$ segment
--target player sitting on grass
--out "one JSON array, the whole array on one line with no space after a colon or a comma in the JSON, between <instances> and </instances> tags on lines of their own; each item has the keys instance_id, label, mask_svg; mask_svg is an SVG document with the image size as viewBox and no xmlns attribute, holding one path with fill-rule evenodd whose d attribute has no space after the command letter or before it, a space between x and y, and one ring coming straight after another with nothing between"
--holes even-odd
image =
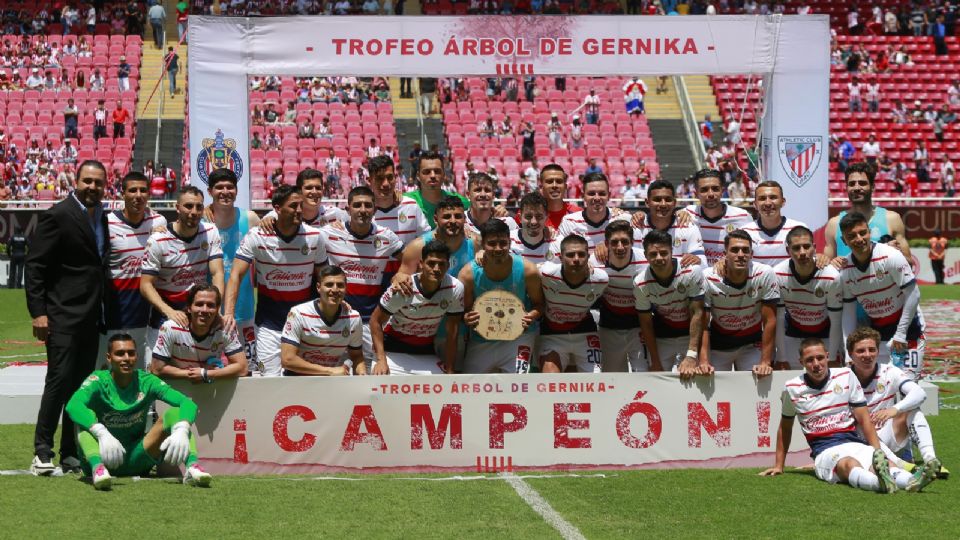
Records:
<instances>
[{"instance_id":1,"label":"player sitting on grass","mask_svg":"<svg viewBox=\"0 0 960 540\"><path fill-rule=\"evenodd\" d=\"M92 475L93 486L99 490L111 489L113 474L119 476L146 475L159 461L175 466L185 462L184 483L195 486L210 486L211 475L202 470L197 463L197 450L189 428L196 418L197 406L193 401L157 377L135 367L137 360L137 344L129 334L121 333L110 336L107 349L108 370L96 371L88 377L67 404L65 409L78 428L78 445L81 451L81 465L86 475ZM144 435L149 409L157 399L173 406L163 414L163 421L155 424Z\"/></svg>"},{"instance_id":2,"label":"player sitting on grass","mask_svg":"<svg viewBox=\"0 0 960 540\"><path fill-rule=\"evenodd\" d=\"M881 341L880 333L870 327L859 327L848 336L846 347L851 361L851 366L863 389L871 419L878 428L878 438L892 452L887 455L893 462L907 470L911 465L892 455L915 443L920 451L925 466L936 472L938 477L945 477L946 472L941 466L935 452L930 426L920 408L926 397L925 391L913 380L912 376L892 364L879 364L877 360Z\"/></svg>"},{"instance_id":3,"label":"player sitting on grass","mask_svg":"<svg viewBox=\"0 0 960 540\"><path fill-rule=\"evenodd\" d=\"M794 418L799 417L800 427L811 449L816 477L830 483L845 482L860 489L893 494L899 487L908 491L919 491L932 481L931 475L923 468L913 475L900 468L890 467L869 414L863 390L853 371L848 368L829 368L826 346L820 338L812 337L804 339L800 346L800 362L804 369L803 374L786 381L782 396L782 415L777 434L776 459L774 467L761 471L760 476L775 476L783 473L787 453L790 447Z\"/></svg>"}]
</instances>

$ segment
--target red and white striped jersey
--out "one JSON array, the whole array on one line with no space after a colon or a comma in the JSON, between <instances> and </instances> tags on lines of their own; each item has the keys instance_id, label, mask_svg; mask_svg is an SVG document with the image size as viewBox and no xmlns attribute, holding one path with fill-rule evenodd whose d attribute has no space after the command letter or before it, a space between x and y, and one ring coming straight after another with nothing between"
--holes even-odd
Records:
<instances>
[{"instance_id":1,"label":"red and white striped jersey","mask_svg":"<svg viewBox=\"0 0 960 540\"><path fill-rule=\"evenodd\" d=\"M913 377L891 363L878 364L875 371L869 382L863 386L863 391L870 413L875 412L881 409L892 407L896 404L898 394L902 393L903 387L906 383L915 383Z\"/></svg>"},{"instance_id":2,"label":"red and white striped jersey","mask_svg":"<svg viewBox=\"0 0 960 540\"><path fill-rule=\"evenodd\" d=\"M349 219L348 213L344 210L334 205L319 204L319 213L312 219L303 218L302 223L315 228L320 228L326 225L338 222L346 224ZM277 219L278 215L275 210L272 210L263 217Z\"/></svg>"},{"instance_id":3,"label":"red and white striped jersey","mask_svg":"<svg viewBox=\"0 0 960 540\"><path fill-rule=\"evenodd\" d=\"M675 218L667 230L673 240L673 256L681 258L685 255L690 254L700 257L702 266L706 266L706 258L704 246L699 227L693 222L685 226L678 226ZM634 240L634 246L642 250L644 237L654 229L649 214L645 214L643 226L640 230L635 229Z\"/></svg>"},{"instance_id":4,"label":"red and white striped jersey","mask_svg":"<svg viewBox=\"0 0 960 540\"><path fill-rule=\"evenodd\" d=\"M110 294L105 295L105 313L107 329L139 328L147 325L151 306L142 296L139 289L142 263L144 258L147 241L154 228L167 226L166 220L161 214L148 210L140 224L133 224L126 221L121 210L107 214L110 248L108 268L110 282Z\"/></svg>"},{"instance_id":5,"label":"red and white striped jersey","mask_svg":"<svg viewBox=\"0 0 960 540\"><path fill-rule=\"evenodd\" d=\"M813 385L805 373L786 381L782 397L782 416L796 418L814 456L833 446L849 442L863 442L857 434L855 420L852 413L852 408L867 405L863 390L853 371L848 368L831 368L825 380L821 384Z\"/></svg>"},{"instance_id":6,"label":"red and white striped jersey","mask_svg":"<svg viewBox=\"0 0 960 540\"><path fill-rule=\"evenodd\" d=\"M529 244L522 238L521 233L522 229L517 229L510 231L511 245L511 252L539 266L545 262L556 262L557 258L557 254L551 250L551 242L547 241L544 237L539 244L533 245Z\"/></svg>"},{"instance_id":7,"label":"red and white striped jersey","mask_svg":"<svg viewBox=\"0 0 960 540\"><path fill-rule=\"evenodd\" d=\"M219 233L214 225L201 222L198 231L193 237L185 238L178 236L173 230L173 224L169 224L166 230L153 233L148 238L143 261L141 267L141 274L157 276L154 285L164 302L177 309L184 307L189 289L196 284L204 284L208 282L208 267L211 260L222 259L221 239ZM163 316L157 310L153 310L150 323L155 328L159 328Z\"/></svg>"},{"instance_id":8,"label":"red and white striped jersey","mask_svg":"<svg viewBox=\"0 0 960 540\"><path fill-rule=\"evenodd\" d=\"M774 230L765 230L757 220L743 227L753 240L753 260L770 266L774 266L781 262L789 259L786 238L788 233L796 227L801 226L806 227L805 223L789 218L783 217L780 226Z\"/></svg>"},{"instance_id":9,"label":"red and white striped jersey","mask_svg":"<svg viewBox=\"0 0 960 540\"><path fill-rule=\"evenodd\" d=\"M446 314L455 315L464 313L463 296L464 292L462 283L457 279L445 274L437 290L427 297L423 292L419 274L413 277L414 295L408 296L398 293L389 288L380 299L380 307L391 316L384 327L385 341L385 350L413 354L434 354L434 341Z\"/></svg>"},{"instance_id":10,"label":"red and white striped jersey","mask_svg":"<svg viewBox=\"0 0 960 540\"><path fill-rule=\"evenodd\" d=\"M879 331L883 340L890 340L896 332L906 299L903 289L916 281L911 267L899 249L880 243L874 244L870 262L864 267L857 267L851 253L841 274L844 303L858 301L869 318L873 328ZM908 340L918 339L924 328L923 315L918 307L916 318L910 323L907 335Z\"/></svg>"},{"instance_id":11,"label":"red and white striped jersey","mask_svg":"<svg viewBox=\"0 0 960 540\"><path fill-rule=\"evenodd\" d=\"M563 334L591 332L596 330L596 325L590 312L591 307L604 292L608 284L608 276L602 269L591 268L589 277L577 287L570 286L562 274L562 264L549 262L540 267L545 303L545 314L540 334Z\"/></svg>"},{"instance_id":12,"label":"red and white striped jersey","mask_svg":"<svg viewBox=\"0 0 960 540\"><path fill-rule=\"evenodd\" d=\"M321 232L325 239L329 263L343 269L347 276L346 301L361 314L364 322L368 321L370 316L400 265L400 254L404 246L394 232L379 225L374 225L366 236L359 237L350 232L349 227L344 231L329 226L322 228Z\"/></svg>"},{"instance_id":13,"label":"red and white striped jersey","mask_svg":"<svg viewBox=\"0 0 960 540\"><path fill-rule=\"evenodd\" d=\"M469 209L465 214L464 232L468 236L473 235L479 238L480 234L479 225L475 224L471 217ZM505 223L506 223L512 234L519 229L517 222L510 216L500 218L493 217L490 219L499 219Z\"/></svg>"},{"instance_id":14,"label":"red and white striped jersey","mask_svg":"<svg viewBox=\"0 0 960 540\"><path fill-rule=\"evenodd\" d=\"M163 361L181 369L198 368L221 367L225 365L224 358L243 351L243 347L235 330L229 334L224 333L223 328L218 328L209 332L208 335L199 340L192 333L188 328L184 328L172 320L167 320L161 326L156 343L152 352L152 357Z\"/></svg>"},{"instance_id":15,"label":"red and white striped jersey","mask_svg":"<svg viewBox=\"0 0 960 540\"><path fill-rule=\"evenodd\" d=\"M591 267L603 270L608 275L608 284L602 295L599 305L599 326L604 328L619 329L630 329L639 327L639 322L636 311L634 293L634 278L646 270L648 263L642 250L633 247L631 251L630 261L620 268L613 266L609 258L605 264L597 260L595 256L591 256L589 263Z\"/></svg>"},{"instance_id":16,"label":"red and white striped jersey","mask_svg":"<svg viewBox=\"0 0 960 540\"><path fill-rule=\"evenodd\" d=\"M565 215L562 220L553 241L554 253L560 253L560 242L567 236L571 234L577 234L583 237L587 240L590 254L592 254L596 246L604 241L604 235L606 227L611 221L620 219L624 220L628 220L631 215L623 213L611 218L611 213L608 209L606 218L599 222L592 222L586 216L586 210L581 211Z\"/></svg>"},{"instance_id":17,"label":"red and white striped jersey","mask_svg":"<svg viewBox=\"0 0 960 540\"><path fill-rule=\"evenodd\" d=\"M311 363L327 367L336 367L345 358L348 348L358 350L363 346L363 325L360 315L354 310L345 310L342 305L332 320L328 321L323 318L318 307L318 302L314 300L294 306L289 313L281 335L281 342L296 346L298 356Z\"/></svg>"},{"instance_id":18,"label":"red and white striped jersey","mask_svg":"<svg viewBox=\"0 0 960 540\"><path fill-rule=\"evenodd\" d=\"M400 202L387 209L376 208L375 223L394 232L400 240L402 244L406 245L419 236L431 230L430 226L416 201L401 196Z\"/></svg>"},{"instance_id":19,"label":"red and white striped jersey","mask_svg":"<svg viewBox=\"0 0 960 540\"><path fill-rule=\"evenodd\" d=\"M776 282L779 289L780 300L785 312L785 335L794 338L817 337L825 338L829 336L830 321L828 311L842 311L842 286L839 272L831 264L817 270L805 281L800 280L794 268L792 261L788 259L777 264L774 268Z\"/></svg>"},{"instance_id":20,"label":"red and white striped jersey","mask_svg":"<svg viewBox=\"0 0 960 540\"><path fill-rule=\"evenodd\" d=\"M761 263L752 262L747 270L748 277L742 285L734 285L724 278L719 277L712 266L704 271L705 295L705 307L711 312L710 335L710 344L712 349L721 350L729 350L761 341L762 329L761 303L769 303L775 306L780 302L779 293L773 269Z\"/></svg>"},{"instance_id":21,"label":"red and white striped jersey","mask_svg":"<svg viewBox=\"0 0 960 540\"><path fill-rule=\"evenodd\" d=\"M702 208L698 205L690 205L685 209L694 216L697 227L698 226L703 244L708 265L712 265L725 256L724 241L728 233L748 226L753 220L751 215L746 210L726 204L724 214L715 219L707 218L702 212Z\"/></svg>"},{"instance_id":22,"label":"red and white striped jersey","mask_svg":"<svg viewBox=\"0 0 960 540\"><path fill-rule=\"evenodd\" d=\"M259 326L278 331L282 328L288 312L292 307L313 298L313 278L316 267L326 263L328 256L319 230L302 223L293 237L285 238L276 231L268 233L258 227L252 228L245 236L236 253L236 258L252 264L255 272L258 290L255 323Z\"/></svg>"},{"instance_id":23,"label":"red and white striped jersey","mask_svg":"<svg viewBox=\"0 0 960 540\"><path fill-rule=\"evenodd\" d=\"M655 335L662 338L688 336L691 321L690 302L704 299L705 289L703 272L699 267L693 266L682 268L678 259L674 259L673 270L669 282L662 282L658 280L652 269L648 267L634 279L634 308L639 312L652 312Z\"/></svg>"}]
</instances>

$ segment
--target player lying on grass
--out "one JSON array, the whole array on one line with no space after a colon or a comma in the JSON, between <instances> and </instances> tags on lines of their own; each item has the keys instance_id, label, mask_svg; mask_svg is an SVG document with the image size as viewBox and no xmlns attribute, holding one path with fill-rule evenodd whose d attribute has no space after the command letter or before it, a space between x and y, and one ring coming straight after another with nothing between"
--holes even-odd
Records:
<instances>
[{"instance_id":1,"label":"player lying on grass","mask_svg":"<svg viewBox=\"0 0 960 540\"><path fill-rule=\"evenodd\" d=\"M174 466L186 463L185 483L196 486L209 486L212 477L197 464L197 450L189 428L196 418L197 406L193 401L155 376L135 367L137 360L137 345L130 335L122 333L110 336L107 348L108 370L96 371L88 377L67 404L66 411L78 427L78 443L81 453L81 465L86 475L92 475L93 486L99 490L110 489L113 475L122 476L144 475L161 462ZM173 406L164 413L162 422L157 423L145 434L149 408L157 399Z\"/></svg>"},{"instance_id":2,"label":"player lying on grass","mask_svg":"<svg viewBox=\"0 0 960 540\"><path fill-rule=\"evenodd\" d=\"M914 492L920 491L936 478L936 470L928 466L921 467L912 475L903 469L890 467L869 414L863 390L853 371L848 368L828 368L829 359L826 347L821 338L806 338L800 345L800 361L805 373L786 382L782 396L782 415L777 435L776 459L774 467L761 471L761 476L775 476L783 473L787 453L790 447L794 418L799 417L800 427L810 446L816 477L830 483L845 483L863 490L892 494L899 488Z\"/></svg>"}]
</instances>

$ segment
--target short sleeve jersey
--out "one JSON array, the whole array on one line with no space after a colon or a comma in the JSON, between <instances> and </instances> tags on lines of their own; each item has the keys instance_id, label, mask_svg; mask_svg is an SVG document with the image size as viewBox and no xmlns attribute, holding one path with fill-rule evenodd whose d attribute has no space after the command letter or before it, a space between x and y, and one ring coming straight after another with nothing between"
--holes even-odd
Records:
<instances>
[{"instance_id":1,"label":"short sleeve jersey","mask_svg":"<svg viewBox=\"0 0 960 540\"><path fill-rule=\"evenodd\" d=\"M414 294L410 296L402 295L388 288L380 300L380 307L390 315L384 330L384 346L387 351L415 354L434 354L434 340L446 315L455 315L464 313L463 296L464 292L462 283L457 279L445 274L437 290L428 296L423 290L419 275L413 277Z\"/></svg>"},{"instance_id":2,"label":"short sleeve jersey","mask_svg":"<svg viewBox=\"0 0 960 540\"><path fill-rule=\"evenodd\" d=\"M666 231L671 237L673 241L672 253L674 257L682 257L688 254L700 257L703 265L707 264L704 246L700 231L697 225L693 223L683 226L677 225L675 217ZM639 249L642 249L643 238L650 232L655 229L651 223L649 214L645 214L643 225L638 234L635 230L634 241L634 246Z\"/></svg>"},{"instance_id":3,"label":"short sleeve jersey","mask_svg":"<svg viewBox=\"0 0 960 540\"><path fill-rule=\"evenodd\" d=\"M182 369L196 368L223 367L226 363L223 359L242 351L243 347L235 330L227 335L220 327L211 331L205 336L196 336L188 328L184 328L170 319L163 323L160 329L157 340L152 352L152 357L158 359Z\"/></svg>"},{"instance_id":4,"label":"short sleeve jersey","mask_svg":"<svg viewBox=\"0 0 960 540\"><path fill-rule=\"evenodd\" d=\"M780 226L772 230L766 229L757 220L743 227L753 241L753 260L771 266L775 266L779 263L789 259L786 238L790 231L799 226L806 227L805 223L789 218L783 217Z\"/></svg>"},{"instance_id":5,"label":"short sleeve jersey","mask_svg":"<svg viewBox=\"0 0 960 540\"><path fill-rule=\"evenodd\" d=\"M697 205L690 205L686 209L694 218L699 230L704 247L708 265L713 265L720 259L724 257L724 241L728 233L748 226L753 220L750 214L746 210L725 204L724 214L715 219L708 218L704 215L701 207Z\"/></svg>"},{"instance_id":6,"label":"short sleeve jersey","mask_svg":"<svg viewBox=\"0 0 960 540\"><path fill-rule=\"evenodd\" d=\"M591 307L604 292L608 284L608 276L603 270L591 267L589 276L579 285L571 286L562 275L562 265L558 263L546 263L540 268L545 304L545 312L540 334L576 334L596 331L596 325L590 313Z\"/></svg>"},{"instance_id":7,"label":"short sleeve jersey","mask_svg":"<svg viewBox=\"0 0 960 540\"><path fill-rule=\"evenodd\" d=\"M879 331L883 340L890 340L895 333L906 301L906 295L902 290L915 282L915 276L908 262L900 251L885 244L874 244L870 260L864 265L858 265L851 254L841 274L844 303L857 301L863 308L870 320L872 327ZM924 324L922 315L918 307L917 315L908 327L907 338L911 340L918 338L923 331Z\"/></svg>"},{"instance_id":8,"label":"short sleeve jersey","mask_svg":"<svg viewBox=\"0 0 960 540\"><path fill-rule=\"evenodd\" d=\"M395 233L379 225L373 225L369 233L361 237L354 234L348 228L344 231L329 226L321 229L325 241L330 264L337 266L344 270L347 278L346 301L361 314L364 322L368 321L370 316L400 265L399 255L404 247Z\"/></svg>"},{"instance_id":9,"label":"short sleeve jersey","mask_svg":"<svg viewBox=\"0 0 960 540\"><path fill-rule=\"evenodd\" d=\"M342 306L331 320L324 320L316 300L298 305L291 309L281 335L281 342L297 346L298 356L311 363L327 367L334 367L340 364L345 357L348 348L358 350L362 348L363 340L362 319L355 310L345 310Z\"/></svg>"},{"instance_id":10,"label":"short sleeve jersey","mask_svg":"<svg viewBox=\"0 0 960 540\"><path fill-rule=\"evenodd\" d=\"M784 331L786 336L797 338L816 337L825 338L829 337L830 324L829 311L842 311L842 286L839 273L832 265L816 270L813 275L805 280L799 278L792 261L788 259L777 264L774 268L781 304L784 308Z\"/></svg>"},{"instance_id":11,"label":"short sleeve jersey","mask_svg":"<svg viewBox=\"0 0 960 540\"><path fill-rule=\"evenodd\" d=\"M874 372L867 384L862 386L868 409L871 413L886 408L892 407L896 402L898 395L904 394L903 387L906 383L914 383L914 378L892 364L878 364Z\"/></svg>"},{"instance_id":12,"label":"short sleeve jersey","mask_svg":"<svg viewBox=\"0 0 960 540\"><path fill-rule=\"evenodd\" d=\"M606 263L601 263L592 255L589 262L591 266L602 270L608 275L608 284L602 295L598 306L600 327L612 329L632 329L640 327L635 305L634 292L634 281L637 275L642 274L646 269L648 264L642 251L636 248L632 248L630 258L626 264L619 268L613 265L609 258Z\"/></svg>"},{"instance_id":13,"label":"short sleeve jersey","mask_svg":"<svg viewBox=\"0 0 960 540\"><path fill-rule=\"evenodd\" d=\"M809 446L813 457L834 446L850 442L864 442L857 433L855 420L852 413L852 408L867 405L863 390L853 371L848 368L831 368L823 382L814 384L805 373L787 381L781 398L782 404L782 415L791 418L796 417Z\"/></svg>"},{"instance_id":14,"label":"short sleeve jersey","mask_svg":"<svg viewBox=\"0 0 960 540\"><path fill-rule=\"evenodd\" d=\"M761 304L766 303L776 306L779 302L779 289L776 284L773 268L753 261L748 268L746 281L740 285L735 285L725 278L720 278L712 267L704 270L705 296L705 307L711 312L710 335L711 348L718 350L729 350L761 341L762 331Z\"/></svg>"},{"instance_id":15,"label":"short sleeve jersey","mask_svg":"<svg viewBox=\"0 0 960 540\"><path fill-rule=\"evenodd\" d=\"M422 234L430 230L430 226L418 204L410 198L401 197L400 202L387 209L376 208L375 223L394 232L400 240L402 244L406 245Z\"/></svg>"},{"instance_id":16,"label":"short sleeve jersey","mask_svg":"<svg viewBox=\"0 0 960 540\"><path fill-rule=\"evenodd\" d=\"M480 237L479 225L474 222L470 215L469 210L465 215L464 231L467 236L472 236ZM499 219L507 225L512 235L514 231L518 231L518 223L511 217L507 216L502 218L491 217L491 219Z\"/></svg>"},{"instance_id":17,"label":"short sleeve jersey","mask_svg":"<svg viewBox=\"0 0 960 540\"><path fill-rule=\"evenodd\" d=\"M635 277L633 290L636 310L640 312L651 312L653 316L654 331L657 337L666 338L688 336L691 322L690 303L694 301L703 301L705 293L704 278L701 268L694 266L682 268L678 259L674 259L671 275L668 281L660 281L649 267Z\"/></svg>"},{"instance_id":18,"label":"short sleeve jersey","mask_svg":"<svg viewBox=\"0 0 960 540\"><path fill-rule=\"evenodd\" d=\"M511 252L538 266L549 261L556 262L556 254L551 251L551 242L547 241L545 235L538 244L534 245L526 242L521 235L521 228L510 231L511 247Z\"/></svg>"},{"instance_id":19,"label":"short sleeve jersey","mask_svg":"<svg viewBox=\"0 0 960 540\"><path fill-rule=\"evenodd\" d=\"M592 255L596 246L603 242L605 230L607 226L611 221L620 219L625 220L630 216L626 214L621 214L615 217L612 217L609 209L605 218L599 222L594 222L589 220L586 215L586 209L575 213L565 215L562 220L556 234L553 242L556 254L560 252L559 247L561 241L567 236L571 234L577 234L583 237L587 240L589 249Z\"/></svg>"},{"instance_id":20,"label":"short sleeve jersey","mask_svg":"<svg viewBox=\"0 0 960 540\"><path fill-rule=\"evenodd\" d=\"M139 289L142 263L145 255L147 241L155 227L166 227L167 221L163 216L149 210L139 224L128 223L125 219L122 212L118 210L107 215L110 247L109 262L110 293L105 297L105 312L107 329L122 329L143 327L147 325L151 306L142 296Z\"/></svg>"}]
</instances>

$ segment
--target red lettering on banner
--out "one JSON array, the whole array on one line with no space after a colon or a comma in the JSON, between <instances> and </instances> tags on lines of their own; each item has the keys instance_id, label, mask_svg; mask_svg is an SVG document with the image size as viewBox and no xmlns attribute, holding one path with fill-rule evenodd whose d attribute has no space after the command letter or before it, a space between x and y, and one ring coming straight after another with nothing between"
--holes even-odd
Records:
<instances>
[{"instance_id":1,"label":"red lettering on banner","mask_svg":"<svg viewBox=\"0 0 960 540\"><path fill-rule=\"evenodd\" d=\"M450 449L462 450L462 404L443 404L438 422L434 424L430 404L411 404L411 449L423 449L423 428L426 427L427 435L431 449L435 450L442 449L449 426L450 438Z\"/></svg>"},{"instance_id":2,"label":"red lettering on banner","mask_svg":"<svg viewBox=\"0 0 960 540\"><path fill-rule=\"evenodd\" d=\"M702 443L701 428L716 442L717 446L723 447L730 446L731 442L730 402L717 402L717 419L715 423L701 403L688 403L688 446L692 448L700 448Z\"/></svg>"},{"instance_id":3,"label":"red lettering on banner","mask_svg":"<svg viewBox=\"0 0 960 540\"><path fill-rule=\"evenodd\" d=\"M569 430L578 430L589 429L589 419L569 419L568 413L591 413L591 405L588 401L580 403L554 403L554 448L592 448L592 440L588 437L575 437L571 438L569 435Z\"/></svg>"},{"instance_id":4,"label":"red lettering on banner","mask_svg":"<svg viewBox=\"0 0 960 540\"><path fill-rule=\"evenodd\" d=\"M516 432L526 427L527 423L527 409L521 405L517 404L505 404L493 403L489 405L489 448L494 449L500 449L504 448L504 434L508 432ZM505 414L510 414L514 419L510 422L505 422Z\"/></svg>"},{"instance_id":5,"label":"red lettering on banner","mask_svg":"<svg viewBox=\"0 0 960 540\"><path fill-rule=\"evenodd\" d=\"M771 405L769 401L762 401L757 403L758 434L758 447L770 447L771 443L771 439L769 435L769 423L771 411Z\"/></svg>"},{"instance_id":6,"label":"red lettering on banner","mask_svg":"<svg viewBox=\"0 0 960 540\"><path fill-rule=\"evenodd\" d=\"M617 55L675 55L698 54L698 48L694 39L690 38L605 38L601 39L589 38L583 41L582 50L586 55L602 55L606 56Z\"/></svg>"},{"instance_id":7,"label":"red lettering on banner","mask_svg":"<svg viewBox=\"0 0 960 540\"><path fill-rule=\"evenodd\" d=\"M331 40L335 47L336 55L341 55L343 51L343 46L346 42L346 38L335 38Z\"/></svg>"},{"instance_id":8,"label":"red lettering on banner","mask_svg":"<svg viewBox=\"0 0 960 540\"><path fill-rule=\"evenodd\" d=\"M287 452L303 452L312 448L316 441L316 436L309 433L305 433L302 438L296 441L289 438L288 431L288 424L291 418L295 416L300 418L305 421L311 421L316 420L316 416L310 408L300 405L293 405L282 408L276 415L273 424L273 430L274 440L280 448Z\"/></svg>"},{"instance_id":9,"label":"red lettering on banner","mask_svg":"<svg viewBox=\"0 0 960 540\"><path fill-rule=\"evenodd\" d=\"M636 449L649 447L657 443L662 433L662 419L658 409L652 404L634 401L622 407L618 413L616 421L616 429L618 437L626 447ZM630 428L632 419L635 414L642 414L646 416L648 426L646 435L642 438L635 436ZM634 399L640 399L646 392L638 392Z\"/></svg>"},{"instance_id":10,"label":"red lettering on banner","mask_svg":"<svg viewBox=\"0 0 960 540\"><path fill-rule=\"evenodd\" d=\"M240 419L234 419L234 426L235 435L234 448L234 463L248 463L248 454L245 434L246 428L246 420Z\"/></svg>"},{"instance_id":11,"label":"red lettering on banner","mask_svg":"<svg viewBox=\"0 0 960 540\"><path fill-rule=\"evenodd\" d=\"M477 40L473 39L464 39L462 46L461 55L477 55Z\"/></svg>"},{"instance_id":12,"label":"red lettering on banner","mask_svg":"<svg viewBox=\"0 0 960 540\"><path fill-rule=\"evenodd\" d=\"M371 405L356 405L354 408L341 442L341 451L353 451L357 443L365 443L370 444L373 449L380 451L385 451L388 449L375 415ZM362 422L366 432L360 432L360 423Z\"/></svg>"}]
</instances>

